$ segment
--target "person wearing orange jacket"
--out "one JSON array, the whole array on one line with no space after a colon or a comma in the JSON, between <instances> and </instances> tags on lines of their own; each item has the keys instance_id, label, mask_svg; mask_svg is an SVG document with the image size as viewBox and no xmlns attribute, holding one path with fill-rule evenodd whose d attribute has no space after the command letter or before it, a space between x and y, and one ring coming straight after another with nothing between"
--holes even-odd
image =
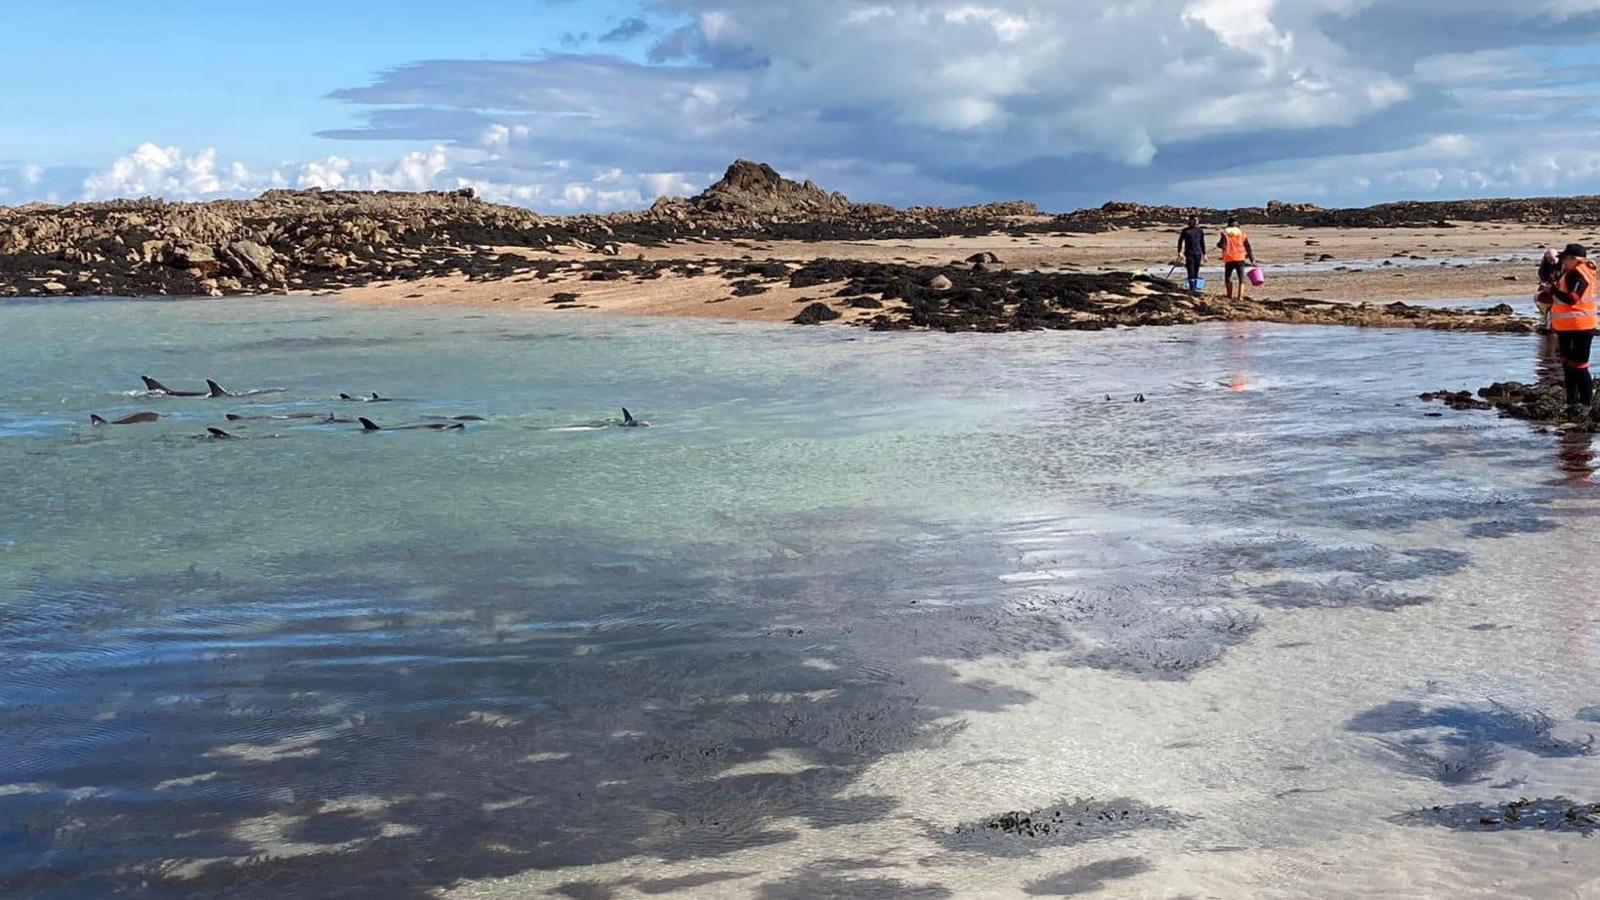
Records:
<instances>
[{"instance_id":1,"label":"person wearing orange jacket","mask_svg":"<svg viewBox=\"0 0 1600 900\"><path fill-rule=\"evenodd\" d=\"M1593 382L1590 370L1590 357L1594 336L1600 328L1600 309L1597 305L1597 298L1600 294L1600 274L1584 246L1574 243L1567 246L1559 256L1562 272L1551 292L1552 302L1550 324L1557 337L1559 351L1563 366L1566 400L1569 414L1586 414L1593 403Z\"/></svg>"},{"instance_id":2,"label":"person wearing orange jacket","mask_svg":"<svg viewBox=\"0 0 1600 900\"><path fill-rule=\"evenodd\" d=\"M1255 265L1253 250L1248 237L1240 226L1237 217L1230 216L1217 246L1221 251L1225 269L1224 278L1226 295L1230 299L1244 299L1246 282L1246 264ZM1237 295L1234 291L1237 282Z\"/></svg>"}]
</instances>

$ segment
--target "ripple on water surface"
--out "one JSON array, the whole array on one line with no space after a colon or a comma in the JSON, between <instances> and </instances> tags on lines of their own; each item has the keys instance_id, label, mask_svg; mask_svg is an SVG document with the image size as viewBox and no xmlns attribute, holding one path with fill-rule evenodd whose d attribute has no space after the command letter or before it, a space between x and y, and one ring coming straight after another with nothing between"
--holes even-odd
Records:
<instances>
[{"instance_id":1,"label":"ripple on water surface","mask_svg":"<svg viewBox=\"0 0 1600 900\"><path fill-rule=\"evenodd\" d=\"M1393 870L1476 872L1472 844L1445 847L1429 836L1512 830L1512 815L1552 822L1600 796L1583 724L1595 706L1595 615L1556 598L1593 595L1594 578L1553 535L1588 526L1594 509L1567 447L1492 417L1425 419L1419 391L1518 376L1534 364L1538 348L1517 338L1246 326L1087 335L945 336L344 309L296 302L24 305L0 313L27 347L28 377L0 379L0 464L13 473L0 508L0 887L31 896L273 894L369 883L402 897L503 877L514 890L861 894L905 896L1187 885L1199 893L1273 881L1308 852L1344 862L1360 847L1357 889ZM364 435L355 426L286 419L232 423L238 442L192 440L226 415L354 414L331 398L375 392L401 400L358 408L393 424L477 414L464 433ZM142 373L176 384L285 387L283 394L221 399L127 398ZM90 430L87 415L132 412L132 403L160 406L160 423ZM617 416L625 405L654 427L564 429ZM1555 841L1586 829L1556 825L1535 835ZM1560 878L1600 877L1587 862Z\"/></svg>"}]
</instances>

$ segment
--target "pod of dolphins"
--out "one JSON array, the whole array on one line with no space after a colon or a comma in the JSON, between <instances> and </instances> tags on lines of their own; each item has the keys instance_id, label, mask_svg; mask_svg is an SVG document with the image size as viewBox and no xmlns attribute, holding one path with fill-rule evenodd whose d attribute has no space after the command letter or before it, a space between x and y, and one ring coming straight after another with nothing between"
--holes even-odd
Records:
<instances>
[{"instance_id":1,"label":"pod of dolphins","mask_svg":"<svg viewBox=\"0 0 1600 900\"><path fill-rule=\"evenodd\" d=\"M225 418L229 423L259 421L298 421L313 424L359 424L363 433L386 431L426 431L439 432L464 431L468 422L486 421L483 417L474 415L442 416L424 416L421 422L384 426L367 417L345 418L334 414L296 413L269 415L244 415L228 413ZM148 395L178 398L195 398L214 399L248 397L266 394L283 393L284 389L269 389L238 393L223 388L216 381L207 379L205 391L189 391L175 390L148 376L140 376ZM157 412L142 411L114 419L93 415L89 416L91 426L121 426L154 423L162 418ZM388 402L392 400L373 392L363 397L340 393L337 398L341 402L377 403ZM221 427L208 427L201 437L219 440L237 440L241 437ZM649 427L649 423L636 418L624 407L621 427Z\"/></svg>"}]
</instances>

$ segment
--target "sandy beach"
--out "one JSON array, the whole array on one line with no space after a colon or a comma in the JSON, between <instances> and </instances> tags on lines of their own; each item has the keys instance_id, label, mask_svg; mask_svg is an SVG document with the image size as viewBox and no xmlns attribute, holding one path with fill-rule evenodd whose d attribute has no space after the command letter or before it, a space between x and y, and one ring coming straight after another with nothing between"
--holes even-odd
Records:
<instances>
[{"instance_id":1,"label":"sandy beach","mask_svg":"<svg viewBox=\"0 0 1600 900\"><path fill-rule=\"evenodd\" d=\"M462 275L403 281L382 281L333 293L341 301L370 305L524 308L570 315L599 314L704 318L766 322L787 322L807 303L830 300L831 290L778 288L753 296L735 297L724 280L667 275L655 280L582 281L581 265L621 258L665 263L739 260L799 265L819 259L852 260L924 266L959 264L978 253L994 253L1004 268L1052 272L1122 272L1142 270L1164 278L1173 266L1174 228L1145 227L1096 233L1010 234L922 239L805 242L768 240L674 241L656 246L622 245L614 256L565 247L553 253L517 247L486 248L496 253L536 260L569 260L571 273L542 280L526 277L485 280ZM1536 289L1537 256L1542 248L1591 237L1558 228L1515 223L1460 223L1450 228L1318 228L1264 225L1249 229L1259 259L1268 270L1269 282L1249 295L1264 300L1300 297L1346 303L1373 303L1469 300L1530 294ZM830 302L842 314L835 324L860 323L872 312ZM1221 277L1209 259L1207 292L1221 298Z\"/></svg>"}]
</instances>

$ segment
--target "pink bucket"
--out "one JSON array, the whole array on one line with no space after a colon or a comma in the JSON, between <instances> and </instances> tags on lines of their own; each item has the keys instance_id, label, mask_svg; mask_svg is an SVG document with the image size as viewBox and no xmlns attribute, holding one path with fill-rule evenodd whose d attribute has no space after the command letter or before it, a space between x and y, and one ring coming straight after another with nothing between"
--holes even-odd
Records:
<instances>
[{"instance_id":1,"label":"pink bucket","mask_svg":"<svg viewBox=\"0 0 1600 900\"><path fill-rule=\"evenodd\" d=\"M1265 283L1266 277L1264 270L1260 266L1256 266L1249 269L1246 274L1252 286L1259 287Z\"/></svg>"}]
</instances>

